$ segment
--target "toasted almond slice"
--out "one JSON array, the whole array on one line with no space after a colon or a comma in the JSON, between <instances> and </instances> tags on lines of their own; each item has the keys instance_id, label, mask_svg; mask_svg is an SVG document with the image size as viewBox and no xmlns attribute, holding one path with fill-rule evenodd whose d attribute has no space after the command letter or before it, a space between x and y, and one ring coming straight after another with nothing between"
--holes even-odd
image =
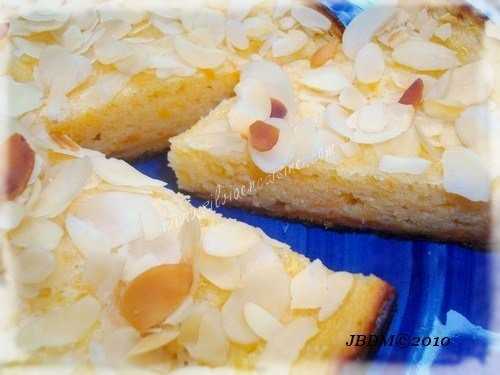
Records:
<instances>
[{"instance_id":1,"label":"toasted almond slice","mask_svg":"<svg viewBox=\"0 0 500 375\"><path fill-rule=\"evenodd\" d=\"M251 125L249 129L250 133L249 141L251 146L258 151L263 152L271 150L277 143L279 138L280 130L262 121L257 121Z\"/></svg>"},{"instance_id":2,"label":"toasted almond slice","mask_svg":"<svg viewBox=\"0 0 500 375\"><path fill-rule=\"evenodd\" d=\"M286 107L280 100L273 98L271 98L271 113L270 117L273 118L280 118L282 119L286 117L288 111ZM277 128L278 132L279 134L279 131Z\"/></svg>"},{"instance_id":3,"label":"toasted almond slice","mask_svg":"<svg viewBox=\"0 0 500 375\"><path fill-rule=\"evenodd\" d=\"M28 184L35 165L35 153L22 135L18 134L12 134L0 147L0 155L2 159L8 161L1 165L0 172L2 181L0 193L0 198L9 200L13 200L23 192Z\"/></svg>"},{"instance_id":4,"label":"toasted almond slice","mask_svg":"<svg viewBox=\"0 0 500 375\"><path fill-rule=\"evenodd\" d=\"M189 293L193 280L193 275L192 266L185 264L178 264L174 265L161 265L148 270L137 277L128 285L120 301L120 309L122 314L133 327L142 332L152 327L163 322L179 306Z\"/></svg>"},{"instance_id":5,"label":"toasted almond slice","mask_svg":"<svg viewBox=\"0 0 500 375\"><path fill-rule=\"evenodd\" d=\"M311 58L310 63L312 68L318 68L324 65L326 62L334 57L338 49L339 42L336 39L335 41L331 41L321 47L315 52Z\"/></svg>"},{"instance_id":6,"label":"toasted almond slice","mask_svg":"<svg viewBox=\"0 0 500 375\"><path fill-rule=\"evenodd\" d=\"M423 80L419 78L406 90L399 101L400 104L410 105L417 106L421 104L423 97L424 88L424 84Z\"/></svg>"},{"instance_id":7,"label":"toasted almond slice","mask_svg":"<svg viewBox=\"0 0 500 375\"><path fill-rule=\"evenodd\" d=\"M228 220L203 228L201 236L202 247L205 253L214 257L234 257L244 254L259 244L261 238L257 231L253 228L243 223L234 221Z\"/></svg>"}]
</instances>

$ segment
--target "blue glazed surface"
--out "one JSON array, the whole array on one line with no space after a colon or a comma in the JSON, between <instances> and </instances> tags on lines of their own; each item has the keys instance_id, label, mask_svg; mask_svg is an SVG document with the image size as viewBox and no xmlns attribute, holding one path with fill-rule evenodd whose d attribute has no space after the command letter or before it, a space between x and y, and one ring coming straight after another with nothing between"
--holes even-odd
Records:
<instances>
[{"instance_id":1,"label":"blue glazed surface","mask_svg":"<svg viewBox=\"0 0 500 375\"><path fill-rule=\"evenodd\" d=\"M372 374L402 373L415 374L437 373L470 374L500 374L499 338L492 331L500 332L500 319L496 301L500 288L500 281L495 273L500 267L500 256L454 245L439 244L431 242L400 239L369 233L330 230L287 220L271 218L238 209L220 207L214 209L225 216L237 219L261 228L270 236L289 245L312 259L320 258L329 268L365 274L374 274L390 283L397 291L396 307L386 335L406 334L410 336L452 335L451 344L440 349L432 347L418 347L382 346L374 354L368 372ZM177 191L174 173L168 168L165 156L159 156L151 159L139 161L133 164L147 175L167 181L169 188ZM361 8L337 1L331 5L344 23L348 22ZM204 201L192 199L194 206L203 205ZM356 1L365 4L371 1Z\"/></svg>"}]
</instances>

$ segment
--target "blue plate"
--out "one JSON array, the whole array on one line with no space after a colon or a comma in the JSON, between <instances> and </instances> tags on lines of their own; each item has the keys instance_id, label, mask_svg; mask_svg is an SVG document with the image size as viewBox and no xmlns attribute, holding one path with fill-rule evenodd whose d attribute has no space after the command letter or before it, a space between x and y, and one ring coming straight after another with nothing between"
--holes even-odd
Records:
<instances>
[{"instance_id":1,"label":"blue plate","mask_svg":"<svg viewBox=\"0 0 500 375\"><path fill-rule=\"evenodd\" d=\"M311 259L320 258L329 268L365 274L374 274L392 284L397 291L396 307L386 334L387 339L394 335L394 345L381 345L371 359L368 369L369 374L404 373L412 374L441 373L468 374L474 372L481 374L500 374L500 340L493 331L500 332L500 321L499 306L494 302L500 291L500 279L495 277L495 271L500 270L500 256L455 245L440 244L431 242L406 240L369 233L329 230L286 220L267 217L232 208L215 208L222 214L262 228L269 236L286 243ZM168 168L165 156L160 156L135 162L134 166L149 176L167 181L169 189L178 190L174 173ZM348 23L361 8L342 2L331 4L344 23ZM428 340L422 338L418 346L412 337L432 337L431 346L424 346ZM443 337L450 337L448 345L435 346L434 337L440 337L439 344L446 343L441 341ZM192 199L194 206L202 205L204 201Z\"/></svg>"}]
</instances>

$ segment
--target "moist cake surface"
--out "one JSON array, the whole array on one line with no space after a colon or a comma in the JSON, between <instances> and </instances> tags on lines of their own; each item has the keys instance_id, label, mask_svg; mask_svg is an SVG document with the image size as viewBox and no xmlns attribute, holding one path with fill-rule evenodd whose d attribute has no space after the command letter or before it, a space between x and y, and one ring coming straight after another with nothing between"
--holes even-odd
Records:
<instances>
[{"instance_id":1,"label":"moist cake surface","mask_svg":"<svg viewBox=\"0 0 500 375\"><path fill-rule=\"evenodd\" d=\"M352 333L367 334L378 332L387 318L394 295L392 287L376 277L329 271L320 261L311 262L285 245L269 238L261 230L220 216L209 210L193 208L185 197L163 188L164 183L142 175L123 161L107 158L101 153L81 148L67 138L54 140L47 134L26 132L13 134L3 140L1 149L17 167L7 187L8 198L1 205L3 283L0 289L2 301L0 363L6 373L75 370L91 373L109 370L134 373L176 373L189 365L195 374L203 366L226 369L224 373L303 373L314 366L316 373L327 373L328 369L364 355L363 348L346 347L345 343Z\"/></svg>"},{"instance_id":2,"label":"moist cake surface","mask_svg":"<svg viewBox=\"0 0 500 375\"><path fill-rule=\"evenodd\" d=\"M311 59L294 61L281 67L265 61L250 62L243 70L235 98L227 100L189 131L173 139L169 159L182 189L208 198L281 216L303 219L329 226L337 225L428 237L488 247L491 235L491 201L498 175L499 109L499 42L494 31L496 26L461 10L412 6L399 8L378 8L365 11L346 28L341 47L325 45Z\"/></svg>"},{"instance_id":3,"label":"moist cake surface","mask_svg":"<svg viewBox=\"0 0 500 375\"><path fill-rule=\"evenodd\" d=\"M333 39L340 31L339 26L322 14L297 2L280 5L272 1L266 1L247 9L236 2L193 1L101 2L69 2L57 9L47 9L12 4L8 37L1 44L2 69L10 85L16 85L15 90L30 95L29 105L41 108L39 113L52 135L67 135L79 144L115 156L131 158L163 150L168 147L168 139L190 127L222 100L233 95L233 89L238 80L241 65L253 55L265 56L281 63L301 58L309 58L321 41Z\"/></svg>"}]
</instances>

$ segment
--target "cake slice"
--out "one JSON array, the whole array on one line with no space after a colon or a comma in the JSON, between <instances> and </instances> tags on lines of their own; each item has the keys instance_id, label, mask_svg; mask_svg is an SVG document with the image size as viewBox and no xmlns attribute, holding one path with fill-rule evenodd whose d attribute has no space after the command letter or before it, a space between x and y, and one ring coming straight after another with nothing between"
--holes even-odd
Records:
<instances>
[{"instance_id":1,"label":"cake slice","mask_svg":"<svg viewBox=\"0 0 500 375\"><path fill-rule=\"evenodd\" d=\"M323 225L376 230L392 233L459 242L481 247L489 246L491 231L491 195L499 175L497 151L500 139L497 123L499 116L499 46L496 26L485 22L462 8L438 8L407 6L369 9L360 14L344 31L342 45L324 58L317 60L329 46L321 47L313 59L296 61L280 66L262 59L251 62L243 68L236 98L226 100L191 129L173 139L168 157L182 190L213 201L217 205L226 204L243 207L277 216L304 220Z\"/></svg>"},{"instance_id":2,"label":"cake slice","mask_svg":"<svg viewBox=\"0 0 500 375\"><path fill-rule=\"evenodd\" d=\"M319 3L311 2L306 6L299 2L280 5L272 1L246 7L222 2L202 1L195 5L188 2L155 2L100 4L89 2L78 7L67 4L58 9L50 9L37 16L36 9L25 8L13 9L8 38L0 46L2 53L9 61L4 71L17 82L34 83L44 92L40 115L52 135L67 135L80 145L119 157L131 158L167 149L169 138L182 132L194 124L224 99L232 96L234 87L238 81L240 68L253 55L270 55L274 61L281 63L311 57L319 45L329 40L335 40L340 31L339 25L315 10Z\"/></svg>"},{"instance_id":3,"label":"cake slice","mask_svg":"<svg viewBox=\"0 0 500 375\"><path fill-rule=\"evenodd\" d=\"M164 183L144 176L123 161L107 158L101 153L80 148L68 138L54 140L46 134L28 131L23 135L15 133L2 140L1 152L8 156L6 185L0 207L3 236L2 255L4 270L2 275L1 366L6 373L75 370L98 372L105 369L143 373L201 371L199 366L224 368L231 373L294 373L313 368L319 374L346 361L362 357L366 348L345 345L353 334L373 334L384 328L394 296L392 287L379 278L329 270L318 260L312 262L282 243L272 240L260 230L240 222L224 218L210 210L193 208L184 196L163 188Z\"/></svg>"}]
</instances>

